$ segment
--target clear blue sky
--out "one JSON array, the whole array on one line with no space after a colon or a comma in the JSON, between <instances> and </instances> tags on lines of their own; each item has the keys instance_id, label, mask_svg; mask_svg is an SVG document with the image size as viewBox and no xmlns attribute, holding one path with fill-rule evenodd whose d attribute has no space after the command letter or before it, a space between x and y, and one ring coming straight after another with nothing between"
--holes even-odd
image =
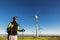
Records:
<instances>
[{"instance_id":1,"label":"clear blue sky","mask_svg":"<svg viewBox=\"0 0 60 40\"><path fill-rule=\"evenodd\" d=\"M0 31L1 33L5 33L6 31L7 25L10 24L8 23L12 21L13 16L18 16L18 22L20 26L21 30L23 28L27 31L24 33L28 33L29 34L33 29L35 32L35 20L31 17L37 14L36 13L40 10L39 14L39 18L38 21L39 19L39 24L41 28L42 28L44 29L40 31L43 31L40 33L45 34L60 34L60 30L59 32L60 28L60 0L0 0Z\"/></svg>"}]
</instances>

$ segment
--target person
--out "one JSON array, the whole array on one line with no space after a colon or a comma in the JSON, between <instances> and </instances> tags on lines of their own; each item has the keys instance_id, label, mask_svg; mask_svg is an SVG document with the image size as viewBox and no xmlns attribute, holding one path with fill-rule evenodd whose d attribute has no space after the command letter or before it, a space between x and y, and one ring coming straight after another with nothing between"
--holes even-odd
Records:
<instances>
[{"instance_id":1,"label":"person","mask_svg":"<svg viewBox=\"0 0 60 40\"><path fill-rule=\"evenodd\" d=\"M8 24L7 30L8 36L8 40L17 40L17 31L22 32L26 31L24 29L20 30L18 23L17 25L17 21L18 17L16 16L14 16L13 19L13 21Z\"/></svg>"}]
</instances>

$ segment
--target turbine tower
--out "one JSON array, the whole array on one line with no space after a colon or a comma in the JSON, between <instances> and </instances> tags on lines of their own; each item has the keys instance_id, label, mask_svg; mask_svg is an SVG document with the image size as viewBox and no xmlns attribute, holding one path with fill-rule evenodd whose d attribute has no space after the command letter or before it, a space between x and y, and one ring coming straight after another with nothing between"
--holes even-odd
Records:
<instances>
[{"instance_id":1,"label":"turbine tower","mask_svg":"<svg viewBox=\"0 0 60 40\"><path fill-rule=\"evenodd\" d=\"M35 20L36 24L35 22L36 30L36 37L38 37L38 18L40 10L38 10L38 12L34 15L36 16L32 16Z\"/></svg>"},{"instance_id":2,"label":"turbine tower","mask_svg":"<svg viewBox=\"0 0 60 40\"><path fill-rule=\"evenodd\" d=\"M35 18L36 24L36 37L38 37L38 16L36 14Z\"/></svg>"}]
</instances>

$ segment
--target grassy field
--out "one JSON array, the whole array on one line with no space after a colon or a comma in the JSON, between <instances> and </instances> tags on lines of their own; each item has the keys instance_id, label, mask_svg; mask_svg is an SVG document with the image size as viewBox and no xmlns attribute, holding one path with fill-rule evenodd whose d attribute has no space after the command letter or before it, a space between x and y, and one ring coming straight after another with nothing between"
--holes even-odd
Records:
<instances>
[{"instance_id":1,"label":"grassy field","mask_svg":"<svg viewBox=\"0 0 60 40\"><path fill-rule=\"evenodd\" d=\"M42 37L44 36L40 37L37 37L39 38L33 37L23 37L23 40L60 40L60 37L53 37L49 36L51 37L46 36ZM7 37L0 37L0 40L7 40ZM18 40L22 40L22 37L18 37Z\"/></svg>"}]
</instances>

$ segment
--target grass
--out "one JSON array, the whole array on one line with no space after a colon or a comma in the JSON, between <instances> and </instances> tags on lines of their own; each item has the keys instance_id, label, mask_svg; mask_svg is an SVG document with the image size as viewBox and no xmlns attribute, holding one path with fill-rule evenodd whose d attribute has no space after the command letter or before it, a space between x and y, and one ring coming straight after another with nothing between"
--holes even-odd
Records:
<instances>
[{"instance_id":1,"label":"grass","mask_svg":"<svg viewBox=\"0 0 60 40\"><path fill-rule=\"evenodd\" d=\"M49 36L44 36L40 37L37 37L39 38L33 37L23 37L23 40L60 40L60 37L53 36L55 37ZM0 40L7 40L7 37L2 37L4 36L0 37ZM18 40L22 40L22 37L18 37Z\"/></svg>"}]
</instances>

